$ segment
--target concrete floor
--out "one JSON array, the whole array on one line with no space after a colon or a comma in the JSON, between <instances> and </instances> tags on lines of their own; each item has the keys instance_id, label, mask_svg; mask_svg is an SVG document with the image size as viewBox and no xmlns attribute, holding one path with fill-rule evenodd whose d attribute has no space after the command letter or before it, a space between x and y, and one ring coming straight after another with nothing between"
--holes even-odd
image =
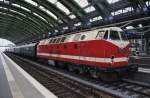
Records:
<instances>
[{"instance_id":1,"label":"concrete floor","mask_svg":"<svg viewBox=\"0 0 150 98\"><path fill-rule=\"evenodd\" d=\"M58 98L54 94L49 91L44 87L37 81L27 73L20 67L5 55L6 54L1 53L0 56L0 88L4 88L2 89L0 89L0 98Z\"/></svg>"}]
</instances>

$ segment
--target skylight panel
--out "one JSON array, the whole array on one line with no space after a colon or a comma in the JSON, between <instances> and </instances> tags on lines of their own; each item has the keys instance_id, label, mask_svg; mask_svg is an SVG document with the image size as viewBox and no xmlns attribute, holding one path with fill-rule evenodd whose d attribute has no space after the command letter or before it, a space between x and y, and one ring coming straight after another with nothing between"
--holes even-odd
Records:
<instances>
[{"instance_id":1,"label":"skylight panel","mask_svg":"<svg viewBox=\"0 0 150 98\"><path fill-rule=\"evenodd\" d=\"M63 21L59 19L58 21L59 23L63 23Z\"/></svg>"},{"instance_id":2,"label":"skylight panel","mask_svg":"<svg viewBox=\"0 0 150 98\"><path fill-rule=\"evenodd\" d=\"M63 31L64 30L70 29L67 27L63 27Z\"/></svg>"},{"instance_id":3,"label":"skylight panel","mask_svg":"<svg viewBox=\"0 0 150 98\"><path fill-rule=\"evenodd\" d=\"M27 16L23 14L14 10L10 9L11 12L17 13L23 16Z\"/></svg>"},{"instance_id":4,"label":"skylight panel","mask_svg":"<svg viewBox=\"0 0 150 98\"><path fill-rule=\"evenodd\" d=\"M107 0L109 2L107 3L113 4L111 3L115 3L121 0Z\"/></svg>"},{"instance_id":5,"label":"skylight panel","mask_svg":"<svg viewBox=\"0 0 150 98\"><path fill-rule=\"evenodd\" d=\"M43 6L39 6L40 9L44 10L45 8Z\"/></svg>"},{"instance_id":6,"label":"skylight panel","mask_svg":"<svg viewBox=\"0 0 150 98\"><path fill-rule=\"evenodd\" d=\"M30 12L30 10L22 6L21 7L21 8L29 12Z\"/></svg>"},{"instance_id":7,"label":"skylight panel","mask_svg":"<svg viewBox=\"0 0 150 98\"><path fill-rule=\"evenodd\" d=\"M115 16L115 12L111 12L111 15L114 16Z\"/></svg>"},{"instance_id":8,"label":"skylight panel","mask_svg":"<svg viewBox=\"0 0 150 98\"><path fill-rule=\"evenodd\" d=\"M67 15L71 13L70 12L69 9L64 6L64 5L59 2L57 1L59 0L48 0L49 2L53 4L58 8L67 14Z\"/></svg>"},{"instance_id":9,"label":"skylight panel","mask_svg":"<svg viewBox=\"0 0 150 98\"><path fill-rule=\"evenodd\" d=\"M8 8L3 7L3 9L7 10Z\"/></svg>"},{"instance_id":10,"label":"skylight panel","mask_svg":"<svg viewBox=\"0 0 150 98\"><path fill-rule=\"evenodd\" d=\"M24 7L17 4L12 3L13 6L18 7L29 12L30 12L30 10Z\"/></svg>"},{"instance_id":11,"label":"skylight panel","mask_svg":"<svg viewBox=\"0 0 150 98\"><path fill-rule=\"evenodd\" d=\"M45 19L36 13L32 13L37 16L43 20L46 21Z\"/></svg>"},{"instance_id":12,"label":"skylight panel","mask_svg":"<svg viewBox=\"0 0 150 98\"><path fill-rule=\"evenodd\" d=\"M9 1L7 0L3 0L3 2L9 4Z\"/></svg>"},{"instance_id":13,"label":"skylight panel","mask_svg":"<svg viewBox=\"0 0 150 98\"><path fill-rule=\"evenodd\" d=\"M77 17L73 14L72 14L68 16L72 19L76 18Z\"/></svg>"},{"instance_id":14,"label":"skylight panel","mask_svg":"<svg viewBox=\"0 0 150 98\"><path fill-rule=\"evenodd\" d=\"M37 6L39 5L35 2L31 0L24 0L27 2L35 6Z\"/></svg>"},{"instance_id":15,"label":"skylight panel","mask_svg":"<svg viewBox=\"0 0 150 98\"><path fill-rule=\"evenodd\" d=\"M57 0L46 0L54 4L55 3L57 3Z\"/></svg>"},{"instance_id":16,"label":"skylight panel","mask_svg":"<svg viewBox=\"0 0 150 98\"><path fill-rule=\"evenodd\" d=\"M89 5L88 1L86 0L73 0L76 2L83 8Z\"/></svg>"},{"instance_id":17,"label":"skylight panel","mask_svg":"<svg viewBox=\"0 0 150 98\"><path fill-rule=\"evenodd\" d=\"M134 29L134 27L132 26L127 26L126 29Z\"/></svg>"},{"instance_id":18,"label":"skylight panel","mask_svg":"<svg viewBox=\"0 0 150 98\"><path fill-rule=\"evenodd\" d=\"M48 10L43 7L43 6L39 6L40 9L45 12Z\"/></svg>"},{"instance_id":19,"label":"skylight panel","mask_svg":"<svg viewBox=\"0 0 150 98\"><path fill-rule=\"evenodd\" d=\"M39 8L51 16L55 19L57 20L57 16L55 15L51 12L42 6L39 6Z\"/></svg>"},{"instance_id":20,"label":"skylight panel","mask_svg":"<svg viewBox=\"0 0 150 98\"><path fill-rule=\"evenodd\" d=\"M12 3L13 6L20 7L20 5Z\"/></svg>"},{"instance_id":21,"label":"skylight panel","mask_svg":"<svg viewBox=\"0 0 150 98\"><path fill-rule=\"evenodd\" d=\"M141 28L144 26L141 24L137 25Z\"/></svg>"},{"instance_id":22,"label":"skylight panel","mask_svg":"<svg viewBox=\"0 0 150 98\"><path fill-rule=\"evenodd\" d=\"M132 11L132 7L128 7L124 9L123 12L124 13Z\"/></svg>"},{"instance_id":23,"label":"skylight panel","mask_svg":"<svg viewBox=\"0 0 150 98\"><path fill-rule=\"evenodd\" d=\"M59 30L55 30L56 34L58 31Z\"/></svg>"},{"instance_id":24,"label":"skylight panel","mask_svg":"<svg viewBox=\"0 0 150 98\"><path fill-rule=\"evenodd\" d=\"M58 19L56 15L55 15L51 12L49 10L45 11L51 16L57 20Z\"/></svg>"},{"instance_id":25,"label":"skylight panel","mask_svg":"<svg viewBox=\"0 0 150 98\"><path fill-rule=\"evenodd\" d=\"M79 23L74 24L74 26L80 26L81 24L81 22L77 22Z\"/></svg>"},{"instance_id":26,"label":"skylight panel","mask_svg":"<svg viewBox=\"0 0 150 98\"><path fill-rule=\"evenodd\" d=\"M59 2L57 2L56 5L60 10L64 11L67 15L71 13L70 12L64 5Z\"/></svg>"},{"instance_id":27,"label":"skylight panel","mask_svg":"<svg viewBox=\"0 0 150 98\"><path fill-rule=\"evenodd\" d=\"M111 12L112 17L113 16L118 15L122 13L124 13L131 12L133 9L133 7L126 7L128 8L121 9L114 12Z\"/></svg>"},{"instance_id":28,"label":"skylight panel","mask_svg":"<svg viewBox=\"0 0 150 98\"><path fill-rule=\"evenodd\" d=\"M88 13L89 13L96 10L93 6L91 6L85 9L84 10Z\"/></svg>"},{"instance_id":29,"label":"skylight panel","mask_svg":"<svg viewBox=\"0 0 150 98\"><path fill-rule=\"evenodd\" d=\"M121 11L123 10L117 10L119 11L115 11L114 14L114 15L118 15L124 12Z\"/></svg>"},{"instance_id":30,"label":"skylight panel","mask_svg":"<svg viewBox=\"0 0 150 98\"><path fill-rule=\"evenodd\" d=\"M150 5L150 1L146 1L146 5L149 6Z\"/></svg>"},{"instance_id":31,"label":"skylight panel","mask_svg":"<svg viewBox=\"0 0 150 98\"><path fill-rule=\"evenodd\" d=\"M97 21L102 19L102 17L100 16L96 17L95 17L91 19L90 18L90 22L92 22Z\"/></svg>"}]
</instances>

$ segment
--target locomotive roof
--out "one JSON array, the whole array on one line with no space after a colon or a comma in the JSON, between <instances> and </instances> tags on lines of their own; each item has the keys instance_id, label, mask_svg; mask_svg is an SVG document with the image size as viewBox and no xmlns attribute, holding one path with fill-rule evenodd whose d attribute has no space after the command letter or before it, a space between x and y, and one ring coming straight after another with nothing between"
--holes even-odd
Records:
<instances>
[{"instance_id":1,"label":"locomotive roof","mask_svg":"<svg viewBox=\"0 0 150 98\"><path fill-rule=\"evenodd\" d=\"M91 29L83 30L79 32L75 32L68 34L61 35L53 37L52 37L45 39L44 39L40 41L44 41L48 39L53 38L62 37L67 35L76 34L84 32L93 31L98 30L96 31L103 30L110 30L123 31L121 28L117 27L110 27L106 28L95 28Z\"/></svg>"},{"instance_id":2,"label":"locomotive roof","mask_svg":"<svg viewBox=\"0 0 150 98\"><path fill-rule=\"evenodd\" d=\"M77 36L78 36L79 40L77 41L83 41L90 40L95 40L97 35L99 31L104 31L108 30L117 31L123 31L121 28L117 27L110 27L108 28L93 29L91 30L82 31L78 33L76 32L69 34L62 35L49 38L41 40L39 44L40 45L45 45L50 43L53 44L60 43L59 38L63 39L61 38L66 37L64 42L60 42L62 43L71 42L75 42L76 35ZM87 36L83 39L85 40L82 39L82 40L79 38L80 37L82 36ZM58 40L58 42L55 41ZM103 37L103 34L102 35Z\"/></svg>"}]
</instances>

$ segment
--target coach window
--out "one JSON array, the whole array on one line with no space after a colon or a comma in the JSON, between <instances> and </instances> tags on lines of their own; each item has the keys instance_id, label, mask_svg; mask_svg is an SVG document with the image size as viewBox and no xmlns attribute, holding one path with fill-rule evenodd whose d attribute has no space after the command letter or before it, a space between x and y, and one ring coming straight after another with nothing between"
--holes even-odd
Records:
<instances>
[{"instance_id":1,"label":"coach window","mask_svg":"<svg viewBox=\"0 0 150 98\"><path fill-rule=\"evenodd\" d=\"M81 34L76 34L73 40L74 41L78 41L80 38Z\"/></svg>"},{"instance_id":2,"label":"coach window","mask_svg":"<svg viewBox=\"0 0 150 98\"><path fill-rule=\"evenodd\" d=\"M56 38L54 43L57 43L58 38Z\"/></svg>"},{"instance_id":3,"label":"coach window","mask_svg":"<svg viewBox=\"0 0 150 98\"><path fill-rule=\"evenodd\" d=\"M82 35L81 38L81 40L84 40L86 36L84 35Z\"/></svg>"},{"instance_id":4,"label":"coach window","mask_svg":"<svg viewBox=\"0 0 150 98\"><path fill-rule=\"evenodd\" d=\"M52 38L51 43L53 43L54 38L53 40Z\"/></svg>"},{"instance_id":5,"label":"coach window","mask_svg":"<svg viewBox=\"0 0 150 98\"><path fill-rule=\"evenodd\" d=\"M52 38L49 42L50 43L52 43L52 39L53 40Z\"/></svg>"},{"instance_id":6,"label":"coach window","mask_svg":"<svg viewBox=\"0 0 150 98\"><path fill-rule=\"evenodd\" d=\"M55 43L58 43L59 42L59 38L58 37Z\"/></svg>"},{"instance_id":7,"label":"coach window","mask_svg":"<svg viewBox=\"0 0 150 98\"><path fill-rule=\"evenodd\" d=\"M51 40L52 39L49 39L49 44Z\"/></svg>"},{"instance_id":8,"label":"coach window","mask_svg":"<svg viewBox=\"0 0 150 98\"><path fill-rule=\"evenodd\" d=\"M55 43L57 39L55 38L53 41L53 43Z\"/></svg>"},{"instance_id":9,"label":"coach window","mask_svg":"<svg viewBox=\"0 0 150 98\"><path fill-rule=\"evenodd\" d=\"M67 37L63 37L61 40L61 42L64 42L66 38Z\"/></svg>"},{"instance_id":10,"label":"coach window","mask_svg":"<svg viewBox=\"0 0 150 98\"><path fill-rule=\"evenodd\" d=\"M57 43L60 43L61 38L58 38Z\"/></svg>"},{"instance_id":11,"label":"coach window","mask_svg":"<svg viewBox=\"0 0 150 98\"><path fill-rule=\"evenodd\" d=\"M54 41L54 39L52 39L51 42L52 44Z\"/></svg>"},{"instance_id":12,"label":"coach window","mask_svg":"<svg viewBox=\"0 0 150 98\"><path fill-rule=\"evenodd\" d=\"M55 41L55 37L52 42L53 44Z\"/></svg>"}]
</instances>

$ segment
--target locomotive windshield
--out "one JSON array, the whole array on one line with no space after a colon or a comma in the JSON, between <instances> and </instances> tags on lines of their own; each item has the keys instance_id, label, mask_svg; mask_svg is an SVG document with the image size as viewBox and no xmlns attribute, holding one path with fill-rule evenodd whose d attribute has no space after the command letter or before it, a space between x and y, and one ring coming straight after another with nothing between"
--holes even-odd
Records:
<instances>
[{"instance_id":1,"label":"locomotive windshield","mask_svg":"<svg viewBox=\"0 0 150 98\"><path fill-rule=\"evenodd\" d=\"M114 40L128 40L126 35L125 32L121 31L110 31L109 39Z\"/></svg>"},{"instance_id":2,"label":"locomotive windshield","mask_svg":"<svg viewBox=\"0 0 150 98\"><path fill-rule=\"evenodd\" d=\"M122 40L128 40L126 35L125 32L121 31L123 32L120 32L120 34L122 38Z\"/></svg>"},{"instance_id":3,"label":"locomotive windshield","mask_svg":"<svg viewBox=\"0 0 150 98\"><path fill-rule=\"evenodd\" d=\"M118 31L110 31L110 37L108 37L112 40L120 40L120 37Z\"/></svg>"}]
</instances>

